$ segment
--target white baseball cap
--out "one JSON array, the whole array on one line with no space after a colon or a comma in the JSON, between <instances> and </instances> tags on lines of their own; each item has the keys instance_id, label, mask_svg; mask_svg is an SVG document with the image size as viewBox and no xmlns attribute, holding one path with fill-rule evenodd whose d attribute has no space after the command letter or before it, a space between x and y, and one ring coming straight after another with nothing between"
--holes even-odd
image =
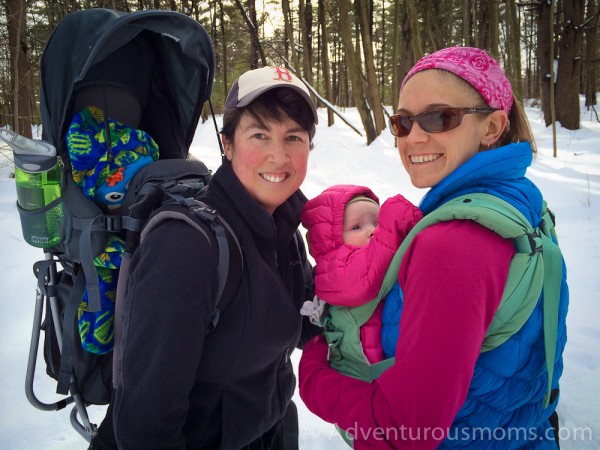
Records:
<instances>
[{"instance_id":1,"label":"white baseball cap","mask_svg":"<svg viewBox=\"0 0 600 450\"><path fill-rule=\"evenodd\" d=\"M310 107L313 114L315 125L318 121L317 110L308 90L304 83L289 70L285 68L277 66L269 66L252 70L246 72L239 77L233 85L226 99L223 122L225 124L236 109L244 107L248 105L260 95L274 88L282 87L291 88L300 94Z\"/></svg>"}]
</instances>

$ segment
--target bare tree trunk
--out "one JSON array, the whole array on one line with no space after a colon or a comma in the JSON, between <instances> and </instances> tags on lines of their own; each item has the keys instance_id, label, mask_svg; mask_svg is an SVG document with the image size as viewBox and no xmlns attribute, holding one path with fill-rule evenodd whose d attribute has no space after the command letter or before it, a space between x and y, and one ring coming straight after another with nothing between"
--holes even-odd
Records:
<instances>
[{"instance_id":1,"label":"bare tree trunk","mask_svg":"<svg viewBox=\"0 0 600 450\"><path fill-rule=\"evenodd\" d=\"M226 98L229 90L228 81L228 64L227 62L228 58L227 45L225 25L225 21L223 4L222 0L219 0L219 10L221 38L221 42L222 52L221 59L223 66L223 98Z\"/></svg>"},{"instance_id":2,"label":"bare tree trunk","mask_svg":"<svg viewBox=\"0 0 600 450\"><path fill-rule=\"evenodd\" d=\"M557 158L557 147L556 130L555 97L555 76L554 63L552 63L550 71L550 105L551 119L553 142L553 156ZM552 20L550 22L550 54L553 55L555 54L555 47L554 43L556 40L554 20ZM554 5L552 1L549 2L550 14L551 20L554 16Z\"/></svg>"},{"instance_id":3,"label":"bare tree trunk","mask_svg":"<svg viewBox=\"0 0 600 450\"><path fill-rule=\"evenodd\" d=\"M362 72L360 66L357 62L358 60L352 39L352 29L349 17L349 0L339 0L339 32L341 36L345 51L346 59L346 68L350 74L352 85L352 91L353 97L367 136L367 146L377 137L370 110L365 100Z\"/></svg>"},{"instance_id":4,"label":"bare tree trunk","mask_svg":"<svg viewBox=\"0 0 600 450\"><path fill-rule=\"evenodd\" d=\"M494 58L498 59L499 55L499 2L496 0L488 0L489 22L489 49L490 53Z\"/></svg>"},{"instance_id":5,"label":"bare tree trunk","mask_svg":"<svg viewBox=\"0 0 600 450\"><path fill-rule=\"evenodd\" d=\"M551 106L550 93L550 76L551 66L554 62L554 55L550 53L551 41L551 24L555 18L551 16L551 5L546 2L540 2L538 6L539 10L538 18L537 49L537 57L539 69L539 76L540 94L545 124L548 127L552 122L550 104Z\"/></svg>"},{"instance_id":6,"label":"bare tree trunk","mask_svg":"<svg viewBox=\"0 0 600 450\"><path fill-rule=\"evenodd\" d=\"M392 76L392 104L394 113L397 110L398 102L399 89L401 78L399 67L400 36L402 31L400 27L400 21L401 13L400 0L394 0L394 17L393 36L392 59L391 66L393 71Z\"/></svg>"},{"instance_id":7,"label":"bare tree trunk","mask_svg":"<svg viewBox=\"0 0 600 450\"><path fill-rule=\"evenodd\" d=\"M488 0L481 0L480 7L476 8L475 12L477 16L473 21L475 28L475 39L476 47L484 49L489 49L489 19Z\"/></svg>"},{"instance_id":8,"label":"bare tree trunk","mask_svg":"<svg viewBox=\"0 0 600 450\"><path fill-rule=\"evenodd\" d=\"M363 49L365 60L365 66L367 74L367 95L371 109L373 113L375 125L375 130L378 136L384 128L386 128L381 99L379 95L377 79L375 67L375 61L367 13L367 7L366 0L356 0L356 4L359 14L358 20L360 25L361 36L363 43Z\"/></svg>"},{"instance_id":9,"label":"bare tree trunk","mask_svg":"<svg viewBox=\"0 0 600 450\"><path fill-rule=\"evenodd\" d=\"M472 0L463 0L463 10L462 8L463 16L462 41L465 46L473 46L472 37L472 22L471 17Z\"/></svg>"},{"instance_id":10,"label":"bare tree trunk","mask_svg":"<svg viewBox=\"0 0 600 450\"><path fill-rule=\"evenodd\" d=\"M525 58L526 63L525 74L525 98L533 99L534 98L539 98L539 79L537 59L535 56L537 49L536 45L537 33L537 14L530 13L532 14L524 15L523 25L524 23L523 33L526 57Z\"/></svg>"},{"instance_id":11,"label":"bare tree trunk","mask_svg":"<svg viewBox=\"0 0 600 450\"><path fill-rule=\"evenodd\" d=\"M588 0L586 19L587 24L585 30L585 74L585 83L584 87L585 97L585 105L588 109L596 104L597 80L598 72L597 68L598 52L598 36L596 30L598 23L598 0Z\"/></svg>"},{"instance_id":12,"label":"bare tree trunk","mask_svg":"<svg viewBox=\"0 0 600 450\"><path fill-rule=\"evenodd\" d=\"M513 92L518 99L523 99L522 67L521 66L521 38L520 27L515 2L515 0L507 0L505 9L507 28L507 40L506 44L507 50L507 72L513 88Z\"/></svg>"},{"instance_id":13,"label":"bare tree trunk","mask_svg":"<svg viewBox=\"0 0 600 450\"><path fill-rule=\"evenodd\" d=\"M431 0L426 0L424 3L424 28L426 31L431 47L432 51L440 49L441 36L439 36L441 28L440 28L438 20L439 9L438 9L436 4Z\"/></svg>"},{"instance_id":14,"label":"bare tree trunk","mask_svg":"<svg viewBox=\"0 0 600 450\"><path fill-rule=\"evenodd\" d=\"M400 83L408 73L410 69L417 59L413 52L413 47L411 44L413 32L415 31L411 29L409 13L405 2L402 14L402 37L401 41L402 45L399 73L400 75L399 79Z\"/></svg>"},{"instance_id":15,"label":"bare tree trunk","mask_svg":"<svg viewBox=\"0 0 600 450\"><path fill-rule=\"evenodd\" d=\"M30 98L31 92L28 88L29 70L29 54L30 48L27 40L26 5L24 0L7 0L5 4L6 8L7 25L9 41L9 47L11 62L13 101L12 99L14 120L13 127L16 132L27 137L32 137L31 130L32 104L34 100Z\"/></svg>"},{"instance_id":16,"label":"bare tree trunk","mask_svg":"<svg viewBox=\"0 0 600 450\"><path fill-rule=\"evenodd\" d=\"M263 66L267 66L267 60L259 39L257 22L256 17L255 0L249 0L249 5L250 15L247 14L245 9L240 0L234 0L248 28L250 34L251 40L252 55L250 64L252 69L258 68L258 59L260 58Z\"/></svg>"},{"instance_id":17,"label":"bare tree trunk","mask_svg":"<svg viewBox=\"0 0 600 450\"><path fill-rule=\"evenodd\" d=\"M306 4L304 0L300 0L299 5L299 18L302 42L303 68L303 74L306 81L312 85L312 7L311 0L306 0Z\"/></svg>"},{"instance_id":18,"label":"bare tree trunk","mask_svg":"<svg viewBox=\"0 0 600 450\"><path fill-rule=\"evenodd\" d=\"M331 70L329 56L329 38L327 28L325 8L324 0L318 0L318 20L321 30L321 54L320 52L321 63L323 70L323 80L325 91L325 99L331 103L333 103L332 95L331 78L330 74ZM330 108L327 108L328 116L328 126L332 126L334 123L334 115Z\"/></svg>"},{"instance_id":19,"label":"bare tree trunk","mask_svg":"<svg viewBox=\"0 0 600 450\"><path fill-rule=\"evenodd\" d=\"M559 47L559 61L556 82L556 93L557 119L565 129L575 130L580 128L580 111L579 98L583 43L583 32L582 28L584 13L584 0L571 0L564 3L564 20L563 31Z\"/></svg>"},{"instance_id":20,"label":"bare tree trunk","mask_svg":"<svg viewBox=\"0 0 600 450\"><path fill-rule=\"evenodd\" d=\"M412 52L416 61L424 55L420 37L420 33L417 10L416 5L414 0L405 0L405 4L407 9L411 33Z\"/></svg>"},{"instance_id":21,"label":"bare tree trunk","mask_svg":"<svg viewBox=\"0 0 600 450\"><path fill-rule=\"evenodd\" d=\"M284 21L286 40L286 49L289 43L289 48L291 59L293 65L294 70L299 71L300 69L298 54L296 47L293 28L289 3L289 0L282 0L282 10L284 17Z\"/></svg>"}]
</instances>

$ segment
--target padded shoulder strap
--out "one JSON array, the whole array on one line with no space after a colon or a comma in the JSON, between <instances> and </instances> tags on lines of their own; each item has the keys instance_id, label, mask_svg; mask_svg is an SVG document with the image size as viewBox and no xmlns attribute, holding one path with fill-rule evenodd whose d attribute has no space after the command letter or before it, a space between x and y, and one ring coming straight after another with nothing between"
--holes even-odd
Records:
<instances>
[{"instance_id":1,"label":"padded shoulder strap","mask_svg":"<svg viewBox=\"0 0 600 450\"><path fill-rule=\"evenodd\" d=\"M209 332L215 328L219 319L220 312L224 306L221 302L227 286L232 286L226 291L231 298L235 292L240 281L243 270L243 261L241 247L237 238L230 226L217 212L217 211L201 201L196 199L186 199L190 202L187 207L177 204L173 204L163 208L149 219L141 234L141 240L161 223L166 220L173 219L182 220L202 234L213 245L210 235L216 238L218 249L218 263L219 285L215 303L214 312ZM234 243L232 247L229 242Z\"/></svg>"},{"instance_id":2,"label":"padded shoulder strap","mask_svg":"<svg viewBox=\"0 0 600 450\"><path fill-rule=\"evenodd\" d=\"M403 257L416 235L424 229L437 223L454 220L473 220L490 229L505 238L514 239L520 252L527 254L533 253L542 245L539 237L534 236L534 230L523 215L515 208L503 200L488 194L469 194L449 201L422 218L409 233L400 246L392 260L385 275L379 294L373 301L353 309L353 315L359 324L364 324L372 314L381 300L386 296L397 281L398 273ZM508 290L512 293L516 288L512 286ZM542 289L540 284L538 292Z\"/></svg>"},{"instance_id":3,"label":"padded shoulder strap","mask_svg":"<svg viewBox=\"0 0 600 450\"><path fill-rule=\"evenodd\" d=\"M491 195L478 193L462 196L451 200L423 218L409 234L398 250L389 268L378 296L373 302L372 312L380 300L386 295L397 280L400 265L403 256L417 234L428 226L444 221L459 219L464 220L473 220L503 236L514 241L516 251L510 265L508 277L500 305L487 332L480 351L485 352L496 348L518 332L530 316L543 291L543 324L548 385L544 403L544 407L549 404L551 394L558 323L558 312L562 275L562 255L558 246L554 225L554 217L544 201L541 224L534 229L524 216L515 208L503 200Z\"/></svg>"}]
</instances>

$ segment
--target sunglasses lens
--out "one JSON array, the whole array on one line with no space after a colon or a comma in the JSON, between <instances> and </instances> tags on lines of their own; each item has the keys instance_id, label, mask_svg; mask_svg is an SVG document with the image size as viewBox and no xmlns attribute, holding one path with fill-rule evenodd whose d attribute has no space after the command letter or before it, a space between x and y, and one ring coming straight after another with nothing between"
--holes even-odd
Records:
<instances>
[{"instance_id":1,"label":"sunglasses lens","mask_svg":"<svg viewBox=\"0 0 600 450\"><path fill-rule=\"evenodd\" d=\"M429 133L435 133L444 132L455 129L460 125L465 114L478 113L490 113L495 110L491 108L444 108L421 113L415 116L403 115L397 114L390 117L389 122L389 127L392 134L397 137L404 137L409 135L412 128L413 122L417 122L422 130Z\"/></svg>"},{"instance_id":2,"label":"sunglasses lens","mask_svg":"<svg viewBox=\"0 0 600 450\"><path fill-rule=\"evenodd\" d=\"M433 133L449 131L459 126L462 120L462 115L460 110L454 109L443 109L439 110L428 112L415 117L416 120L424 131Z\"/></svg>"},{"instance_id":3,"label":"sunglasses lens","mask_svg":"<svg viewBox=\"0 0 600 450\"><path fill-rule=\"evenodd\" d=\"M392 134L397 137L403 137L408 135L412 127L412 122L410 116L398 115L392 115L389 120L389 127Z\"/></svg>"}]
</instances>

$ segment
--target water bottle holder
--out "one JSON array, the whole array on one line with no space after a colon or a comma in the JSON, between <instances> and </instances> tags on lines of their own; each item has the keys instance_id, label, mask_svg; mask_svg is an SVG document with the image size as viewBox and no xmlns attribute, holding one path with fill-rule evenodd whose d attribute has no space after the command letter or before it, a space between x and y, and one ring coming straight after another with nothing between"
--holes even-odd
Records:
<instances>
[{"instance_id":1,"label":"water bottle holder","mask_svg":"<svg viewBox=\"0 0 600 450\"><path fill-rule=\"evenodd\" d=\"M17 204L24 240L29 244L35 247L45 249L54 247L66 239L64 233L66 220L62 198L58 198L45 207L33 210L25 210Z\"/></svg>"}]
</instances>

